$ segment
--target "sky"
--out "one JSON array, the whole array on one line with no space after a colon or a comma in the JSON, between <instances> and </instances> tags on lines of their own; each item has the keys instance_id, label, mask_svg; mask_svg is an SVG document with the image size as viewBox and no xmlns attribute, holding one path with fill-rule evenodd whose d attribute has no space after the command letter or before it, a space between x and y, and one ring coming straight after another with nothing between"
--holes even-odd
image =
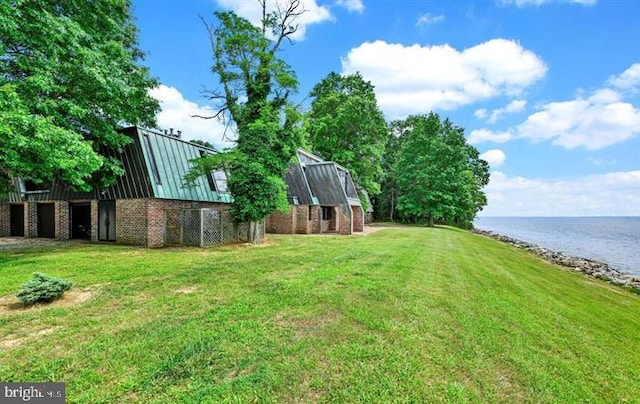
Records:
<instances>
[{"instance_id":1,"label":"sky","mask_svg":"<svg viewBox=\"0 0 640 404\"><path fill-rule=\"evenodd\" d=\"M491 165L491 181L485 189L489 203L479 215L488 216L640 216L640 23L640 0L301 0L306 12L301 16L293 44L286 44L278 55L294 68L301 86L293 101L308 109L310 89L332 71L342 74L359 73L374 85L378 104L388 121L434 112L464 128L467 139ZM233 11L257 24L258 0L133 0L133 12L139 31L139 45L147 55L144 64L161 85L150 92L161 104L158 126L183 131L183 138L206 140L222 148L225 144L223 124L214 119L192 118L194 114L208 116L215 112L203 91L216 89L218 81L211 71L212 56L208 35L202 20L215 24L214 11Z\"/></svg>"}]
</instances>

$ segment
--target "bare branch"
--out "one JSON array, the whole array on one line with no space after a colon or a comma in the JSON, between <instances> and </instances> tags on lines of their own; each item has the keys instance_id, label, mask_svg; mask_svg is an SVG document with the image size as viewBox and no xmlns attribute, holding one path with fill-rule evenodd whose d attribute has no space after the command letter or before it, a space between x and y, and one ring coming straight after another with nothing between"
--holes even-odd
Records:
<instances>
[{"instance_id":1,"label":"bare branch","mask_svg":"<svg viewBox=\"0 0 640 404\"><path fill-rule=\"evenodd\" d=\"M289 42L293 42L290 37L298 30L299 24L293 24L300 16L306 12L306 10L303 5L301 5L300 0L289 0L286 9L282 8L279 3L276 3L277 10L276 13L279 21L278 26L278 32L273 33L277 35L270 53L274 54L280 47L282 40L286 38Z\"/></svg>"}]
</instances>

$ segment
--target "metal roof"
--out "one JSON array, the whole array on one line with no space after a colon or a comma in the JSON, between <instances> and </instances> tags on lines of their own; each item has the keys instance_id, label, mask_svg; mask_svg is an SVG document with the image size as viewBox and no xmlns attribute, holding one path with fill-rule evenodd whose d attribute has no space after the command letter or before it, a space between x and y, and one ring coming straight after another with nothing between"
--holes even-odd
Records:
<instances>
[{"instance_id":1,"label":"metal roof","mask_svg":"<svg viewBox=\"0 0 640 404\"><path fill-rule=\"evenodd\" d=\"M291 201L295 197L299 204L308 205L313 205L318 203L314 200L301 164L293 163L290 166L285 175L285 182L287 185L287 195Z\"/></svg>"},{"instance_id":2,"label":"metal roof","mask_svg":"<svg viewBox=\"0 0 640 404\"><path fill-rule=\"evenodd\" d=\"M205 154L212 154L214 150L182 140L175 137L144 129L135 128L136 129L137 144L143 154L146 167L145 174L151 185L154 197L164 199L223 202L231 202L229 192L218 192L216 187L212 189L216 179L211 172L212 185L205 176L200 176L192 187L185 187L183 179L191 166L190 160L198 158Z\"/></svg>"},{"instance_id":3,"label":"metal roof","mask_svg":"<svg viewBox=\"0 0 640 404\"><path fill-rule=\"evenodd\" d=\"M9 202L21 202L24 198L34 201L97 199L106 200L112 199L153 198L184 200L190 201L231 202L231 196L228 191L217 192L226 188L226 178L222 178L220 173L212 173L209 180L205 175L198 178L192 187L184 186L183 179L190 167L190 160L197 158L204 154L213 154L215 150L182 140L174 136L136 127L122 129L122 133L132 138L133 142L123 147L121 151L101 150L102 155L117 158L122 164L125 173L118 178L115 184L103 190L94 190L90 192L73 192L62 182L55 182L47 192L27 193L16 192L9 195ZM16 179L16 189L20 191L20 181Z\"/></svg>"},{"instance_id":4,"label":"metal roof","mask_svg":"<svg viewBox=\"0 0 640 404\"><path fill-rule=\"evenodd\" d=\"M350 176L346 171L345 184L341 180L338 165L332 162L325 162L323 163L307 164L304 170L306 177L313 195L318 199L320 205L335 205L345 203L352 205L360 206L360 202L356 193L355 198L351 195L347 195L347 189L351 187L355 190Z\"/></svg>"}]
</instances>

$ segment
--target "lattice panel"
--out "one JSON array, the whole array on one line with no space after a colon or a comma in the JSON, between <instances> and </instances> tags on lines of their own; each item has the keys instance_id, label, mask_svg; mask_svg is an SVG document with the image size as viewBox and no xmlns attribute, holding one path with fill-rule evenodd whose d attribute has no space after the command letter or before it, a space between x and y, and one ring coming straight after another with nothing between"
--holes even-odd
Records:
<instances>
[{"instance_id":1,"label":"lattice panel","mask_svg":"<svg viewBox=\"0 0 640 404\"><path fill-rule=\"evenodd\" d=\"M249 238L249 223L235 223L229 210L203 209L166 209L165 214L166 222L165 245L196 246L204 247L239 242L247 242ZM261 235L264 236L264 226L260 226Z\"/></svg>"}]
</instances>

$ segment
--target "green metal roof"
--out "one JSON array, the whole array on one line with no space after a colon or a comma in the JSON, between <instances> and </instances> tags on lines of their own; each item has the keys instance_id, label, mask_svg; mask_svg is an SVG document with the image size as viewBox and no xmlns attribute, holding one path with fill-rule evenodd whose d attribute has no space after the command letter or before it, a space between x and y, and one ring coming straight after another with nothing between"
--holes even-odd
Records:
<instances>
[{"instance_id":1,"label":"green metal roof","mask_svg":"<svg viewBox=\"0 0 640 404\"><path fill-rule=\"evenodd\" d=\"M150 180L154 197L164 199L219 202L228 203L232 201L229 192L218 192L217 190L221 184L217 183L212 172L210 180L203 176L197 179L194 185L189 187L185 186L183 178L189 170L191 165L190 161L200 157L204 154L211 154L216 152L206 147L185 141L170 135L163 134L145 129L137 128L135 134L138 138L137 144L141 147L146 167L146 174ZM214 184L216 189L211 189Z\"/></svg>"}]
</instances>

